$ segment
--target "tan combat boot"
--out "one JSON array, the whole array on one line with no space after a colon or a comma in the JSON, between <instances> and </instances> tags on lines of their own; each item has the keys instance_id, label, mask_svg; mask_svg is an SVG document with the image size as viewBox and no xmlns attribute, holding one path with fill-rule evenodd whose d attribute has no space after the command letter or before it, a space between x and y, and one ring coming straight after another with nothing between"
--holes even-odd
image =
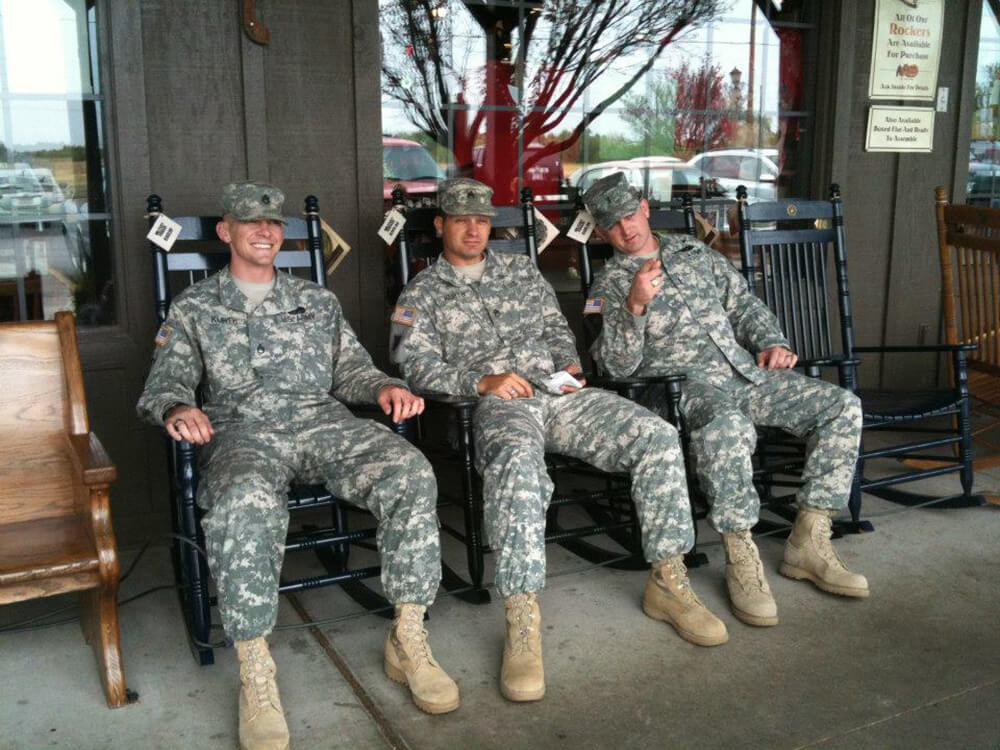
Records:
<instances>
[{"instance_id":1,"label":"tan combat boot","mask_svg":"<svg viewBox=\"0 0 1000 750\"><path fill-rule=\"evenodd\" d=\"M683 639L700 646L711 646L720 645L728 641L728 634L725 624L707 609L691 588L682 556L677 555L653 564L642 602L643 611L651 618L669 622Z\"/></svg>"},{"instance_id":2,"label":"tan combat boot","mask_svg":"<svg viewBox=\"0 0 1000 750\"><path fill-rule=\"evenodd\" d=\"M544 671L542 663L540 610L535 593L519 593L505 599L505 611L506 629L500 679L501 694L508 700L518 702L541 700L545 694Z\"/></svg>"},{"instance_id":3,"label":"tan combat boot","mask_svg":"<svg viewBox=\"0 0 1000 750\"><path fill-rule=\"evenodd\" d=\"M440 714L452 711L458 708L460 701L458 686L439 665L434 658L427 640L427 633L423 626L425 606L413 604L401 604L396 607L395 620L385 643L384 656L384 672L392 681L408 686L413 700L417 707L430 714Z\"/></svg>"},{"instance_id":4,"label":"tan combat boot","mask_svg":"<svg viewBox=\"0 0 1000 750\"><path fill-rule=\"evenodd\" d=\"M239 738L241 750L286 750L289 746L289 733L281 704L275 679L276 667L264 638L260 637L245 641L237 641L235 645L240 663L241 690L239 697Z\"/></svg>"},{"instance_id":5,"label":"tan combat boot","mask_svg":"<svg viewBox=\"0 0 1000 750\"><path fill-rule=\"evenodd\" d=\"M763 627L777 625L778 621L776 604L765 576L758 549L753 540L749 530L721 534L726 556L726 581L731 601L731 608L735 616L746 624Z\"/></svg>"},{"instance_id":6,"label":"tan combat boot","mask_svg":"<svg viewBox=\"0 0 1000 750\"><path fill-rule=\"evenodd\" d=\"M802 506L799 510L784 550L784 560L779 569L780 573L788 578L809 580L822 590L839 595L866 598L870 594L866 578L862 575L850 572L839 557L831 543L833 511Z\"/></svg>"}]
</instances>

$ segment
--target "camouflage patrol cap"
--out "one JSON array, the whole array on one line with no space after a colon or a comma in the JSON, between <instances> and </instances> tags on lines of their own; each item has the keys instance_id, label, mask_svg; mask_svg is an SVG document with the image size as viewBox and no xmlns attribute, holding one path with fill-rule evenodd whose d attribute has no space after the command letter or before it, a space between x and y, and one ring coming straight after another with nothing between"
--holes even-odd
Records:
<instances>
[{"instance_id":1,"label":"camouflage patrol cap","mask_svg":"<svg viewBox=\"0 0 1000 750\"><path fill-rule=\"evenodd\" d=\"M263 219L276 220L286 224L282 214L282 208L285 197L280 189L264 183L252 181L227 184L222 190L222 206L224 214L230 214L239 221L253 221Z\"/></svg>"},{"instance_id":2,"label":"camouflage patrol cap","mask_svg":"<svg viewBox=\"0 0 1000 750\"><path fill-rule=\"evenodd\" d=\"M498 213L491 203L493 189L476 180L468 178L452 178L440 182L438 191L440 211L447 215L469 215L494 216Z\"/></svg>"},{"instance_id":3,"label":"camouflage patrol cap","mask_svg":"<svg viewBox=\"0 0 1000 750\"><path fill-rule=\"evenodd\" d=\"M621 218L634 214L639 208L639 192L628 184L625 172L617 172L598 179L585 193L583 199L587 209L601 228L608 229L615 225Z\"/></svg>"}]
</instances>

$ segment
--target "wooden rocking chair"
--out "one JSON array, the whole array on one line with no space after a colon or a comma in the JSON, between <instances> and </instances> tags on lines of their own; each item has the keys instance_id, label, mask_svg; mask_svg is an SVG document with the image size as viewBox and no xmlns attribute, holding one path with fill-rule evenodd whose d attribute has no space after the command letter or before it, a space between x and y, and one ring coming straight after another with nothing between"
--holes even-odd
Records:
<instances>
[{"instance_id":1,"label":"wooden rocking chair","mask_svg":"<svg viewBox=\"0 0 1000 750\"><path fill-rule=\"evenodd\" d=\"M0 370L4 383L0 399L0 420L4 460L0 466L0 604L79 591L81 595L83 631L95 654L109 707L125 706L127 698L120 643L117 600L119 565L109 509L109 484L116 479L116 469L89 427L73 314L60 311L54 321L4 324L0 327Z\"/></svg>"},{"instance_id":2,"label":"wooden rocking chair","mask_svg":"<svg viewBox=\"0 0 1000 750\"><path fill-rule=\"evenodd\" d=\"M936 189L936 210L940 259L945 340L949 344L975 344L979 348L968 353L968 388L977 410L993 417L989 424L972 431L976 442L997 450L992 453L974 458L974 469L979 470L1000 465L1000 437L989 439L987 435L1000 427L1000 209L949 204L945 188L939 185ZM1000 497L993 495L985 498L992 503L1000 503Z\"/></svg>"}]
</instances>

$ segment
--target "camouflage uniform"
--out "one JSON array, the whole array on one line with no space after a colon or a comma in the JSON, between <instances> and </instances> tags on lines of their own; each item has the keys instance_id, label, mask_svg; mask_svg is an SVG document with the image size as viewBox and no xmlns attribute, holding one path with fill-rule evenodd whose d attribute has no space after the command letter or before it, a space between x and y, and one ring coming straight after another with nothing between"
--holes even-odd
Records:
<instances>
[{"instance_id":1,"label":"camouflage uniform","mask_svg":"<svg viewBox=\"0 0 1000 750\"><path fill-rule=\"evenodd\" d=\"M274 287L260 306L253 310L227 269L182 291L171 304L169 318L159 331L154 363L137 408L141 417L157 425L175 404L195 405L199 383L205 410L215 430L214 438L199 451L203 477L196 500L206 512L202 520L209 564L218 587L220 608L226 632L237 642L264 635L272 629L277 611L277 591L288 522L286 496L291 480L326 484L332 493L371 511L378 520L377 543L381 555L383 588L391 602L432 603L440 578L439 540L436 522L436 486L431 468L417 450L382 424L354 417L341 402L373 403L383 386L404 384L379 372L351 329L334 294L315 284L278 272Z\"/></svg>"},{"instance_id":2,"label":"camouflage uniform","mask_svg":"<svg viewBox=\"0 0 1000 750\"><path fill-rule=\"evenodd\" d=\"M680 409L691 438L691 449L700 486L712 507L710 521L719 532L741 531L756 524L760 501L752 483L751 455L756 441L755 425L777 426L807 440L807 457L797 502L815 508L838 509L846 505L856 462L861 424L859 399L846 389L787 370L765 370L757 365L754 354L774 346L790 347L770 309L749 291L745 280L724 257L691 237L659 236L659 256L662 263L662 288L639 317L625 307L634 275L647 258L617 253L596 276L584 313L601 317L600 333L591 350L600 367L614 377L656 375L681 372L686 375ZM665 392L651 387L642 403L665 414Z\"/></svg>"},{"instance_id":3,"label":"camouflage uniform","mask_svg":"<svg viewBox=\"0 0 1000 750\"><path fill-rule=\"evenodd\" d=\"M483 478L486 528L489 541L498 550L496 585L503 597L542 590L545 576L544 530L546 510L554 488L542 458L546 449L581 458L603 470L632 472L633 497L640 517L645 558L652 562L687 551L694 542L682 458L674 428L651 412L610 392L587 388L571 394L550 395L538 387L547 376L578 361L575 344L552 289L527 257L496 254L487 250L485 273L477 283L462 275L445 259L420 272L401 294L393 318L391 346L393 358L411 384L418 389L468 396L477 396L477 383L485 375L515 372L533 384L534 397L506 401L490 394L480 399L473 416L476 466Z\"/></svg>"}]
</instances>

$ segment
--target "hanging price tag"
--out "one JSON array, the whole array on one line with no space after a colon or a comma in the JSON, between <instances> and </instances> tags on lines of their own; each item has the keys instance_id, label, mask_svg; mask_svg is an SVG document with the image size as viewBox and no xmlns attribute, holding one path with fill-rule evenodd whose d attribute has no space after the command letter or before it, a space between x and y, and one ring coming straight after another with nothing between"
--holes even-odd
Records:
<instances>
[{"instance_id":1,"label":"hanging price tag","mask_svg":"<svg viewBox=\"0 0 1000 750\"><path fill-rule=\"evenodd\" d=\"M596 222L591 214L585 210L581 210L576 216L569 231L566 232L568 237L582 243L586 243L589 239L596 225Z\"/></svg>"},{"instance_id":2,"label":"hanging price tag","mask_svg":"<svg viewBox=\"0 0 1000 750\"><path fill-rule=\"evenodd\" d=\"M386 214L385 219L378 232L379 236L388 244L392 244L400 233L405 223L405 217L401 212L396 209L392 209Z\"/></svg>"},{"instance_id":3,"label":"hanging price tag","mask_svg":"<svg viewBox=\"0 0 1000 750\"><path fill-rule=\"evenodd\" d=\"M164 250L169 252L180 233L181 225L177 222L162 214L160 214L150 229L147 235L147 239Z\"/></svg>"}]
</instances>

